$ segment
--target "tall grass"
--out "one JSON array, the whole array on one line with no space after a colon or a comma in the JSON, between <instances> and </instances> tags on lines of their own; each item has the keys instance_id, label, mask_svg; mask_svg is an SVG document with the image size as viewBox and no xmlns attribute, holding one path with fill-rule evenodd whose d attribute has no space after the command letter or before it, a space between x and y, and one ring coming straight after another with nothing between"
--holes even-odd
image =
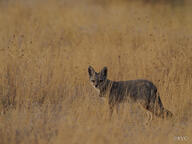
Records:
<instances>
[{"instance_id":1,"label":"tall grass","mask_svg":"<svg viewBox=\"0 0 192 144\"><path fill-rule=\"evenodd\" d=\"M192 99L191 95L192 81L192 54L191 50L192 42L192 25L190 1L185 1L185 5L173 7L172 5L161 3L151 4L138 1L122 1L117 4L113 2L101 3L96 3L92 0L74 1L76 0L69 1L65 0L61 1L35 1L0 1L0 113L0 143L5 144L36 143L34 144L61 143L79 143L96 144L108 143L112 144L120 143L124 144L133 143L153 144L166 143L192 143L192 117ZM104 66L108 66L110 80L124 80L141 78L151 80L158 87L164 106L174 113L174 118L171 120L163 120L156 118L148 125L145 125L146 116L145 111L141 109L136 105L125 104L121 105L119 114L114 113L112 120L108 120L108 106L106 101L99 100L97 92L89 85L87 69L90 64L98 71Z\"/></svg>"}]
</instances>

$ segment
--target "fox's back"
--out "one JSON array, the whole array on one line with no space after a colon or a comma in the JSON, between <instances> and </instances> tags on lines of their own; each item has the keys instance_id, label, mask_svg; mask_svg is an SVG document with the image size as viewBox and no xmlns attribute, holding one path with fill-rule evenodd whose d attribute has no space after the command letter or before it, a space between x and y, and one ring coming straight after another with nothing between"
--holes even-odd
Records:
<instances>
[{"instance_id":1,"label":"fox's back","mask_svg":"<svg viewBox=\"0 0 192 144\"><path fill-rule=\"evenodd\" d=\"M135 101L141 99L139 100L146 99L150 98L152 92L156 92L157 90L156 86L151 82L147 80L139 79L137 80L119 81L113 81L111 85L111 89L110 91L109 98L116 101L122 101L128 98L129 99L130 97L130 99Z\"/></svg>"}]
</instances>

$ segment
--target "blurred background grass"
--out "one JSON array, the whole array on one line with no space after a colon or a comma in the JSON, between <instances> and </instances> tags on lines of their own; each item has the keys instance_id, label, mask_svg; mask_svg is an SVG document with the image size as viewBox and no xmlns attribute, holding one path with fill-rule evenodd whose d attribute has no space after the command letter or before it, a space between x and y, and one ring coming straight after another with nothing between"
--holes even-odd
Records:
<instances>
[{"instance_id":1,"label":"blurred background grass","mask_svg":"<svg viewBox=\"0 0 192 144\"><path fill-rule=\"evenodd\" d=\"M192 143L192 117L192 99L191 95L192 81L192 54L191 50L192 42L192 2L188 0L105 0L50 0L46 1L42 0L0 0L0 109L1 113L0 118L0 143L4 144L17 143L33 143L37 144L50 143L120 143L124 144L131 143L151 143L155 144L160 143ZM89 84L87 71L88 65L92 65L98 72L103 66L107 66L109 71L109 78L112 80L124 80L142 78L153 81L158 88L165 107L172 111L175 115L174 119L169 121L165 120L155 119L147 127L144 123L146 117L143 111L136 106L130 106L127 104L121 106L119 115L115 114L111 121L108 120L108 108L107 104L99 99L97 93Z\"/></svg>"}]
</instances>

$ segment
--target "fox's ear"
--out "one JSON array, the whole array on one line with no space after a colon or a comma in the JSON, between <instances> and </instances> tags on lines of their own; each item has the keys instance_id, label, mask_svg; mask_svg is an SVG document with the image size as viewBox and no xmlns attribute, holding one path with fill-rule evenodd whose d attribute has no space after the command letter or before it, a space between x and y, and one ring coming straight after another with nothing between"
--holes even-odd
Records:
<instances>
[{"instance_id":1,"label":"fox's ear","mask_svg":"<svg viewBox=\"0 0 192 144\"><path fill-rule=\"evenodd\" d=\"M107 77L107 67L104 67L101 71L102 76Z\"/></svg>"},{"instance_id":2,"label":"fox's ear","mask_svg":"<svg viewBox=\"0 0 192 144\"><path fill-rule=\"evenodd\" d=\"M88 72L89 76L93 76L94 72L95 74L95 69L94 71L93 67L89 66L88 68Z\"/></svg>"}]
</instances>

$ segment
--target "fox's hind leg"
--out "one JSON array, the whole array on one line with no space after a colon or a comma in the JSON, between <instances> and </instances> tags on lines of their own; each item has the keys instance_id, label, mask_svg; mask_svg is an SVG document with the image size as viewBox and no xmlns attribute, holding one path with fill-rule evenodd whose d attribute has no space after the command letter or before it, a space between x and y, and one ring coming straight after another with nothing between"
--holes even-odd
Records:
<instances>
[{"instance_id":1,"label":"fox's hind leg","mask_svg":"<svg viewBox=\"0 0 192 144\"><path fill-rule=\"evenodd\" d=\"M147 111L145 113L147 118L146 118L144 123L146 126L150 125L150 124L153 119L153 114L149 111L145 110Z\"/></svg>"},{"instance_id":2,"label":"fox's hind leg","mask_svg":"<svg viewBox=\"0 0 192 144\"><path fill-rule=\"evenodd\" d=\"M149 124L152 120L153 118L152 113L149 109L149 103L147 101L143 101L139 103L141 107L145 113L143 113L147 116L146 117L145 125L149 125Z\"/></svg>"},{"instance_id":3,"label":"fox's hind leg","mask_svg":"<svg viewBox=\"0 0 192 144\"><path fill-rule=\"evenodd\" d=\"M109 104L109 114L110 120L112 117L114 108L114 104Z\"/></svg>"},{"instance_id":4,"label":"fox's hind leg","mask_svg":"<svg viewBox=\"0 0 192 144\"><path fill-rule=\"evenodd\" d=\"M151 100L148 108L147 109L152 112L152 113L158 117L163 118L163 119L166 118L171 118L173 115L169 110L165 109L161 101L160 97L158 93L155 93L155 95L152 100Z\"/></svg>"},{"instance_id":5,"label":"fox's hind leg","mask_svg":"<svg viewBox=\"0 0 192 144\"><path fill-rule=\"evenodd\" d=\"M119 111L119 104L116 104L115 108L116 106L116 112L118 115Z\"/></svg>"}]
</instances>

